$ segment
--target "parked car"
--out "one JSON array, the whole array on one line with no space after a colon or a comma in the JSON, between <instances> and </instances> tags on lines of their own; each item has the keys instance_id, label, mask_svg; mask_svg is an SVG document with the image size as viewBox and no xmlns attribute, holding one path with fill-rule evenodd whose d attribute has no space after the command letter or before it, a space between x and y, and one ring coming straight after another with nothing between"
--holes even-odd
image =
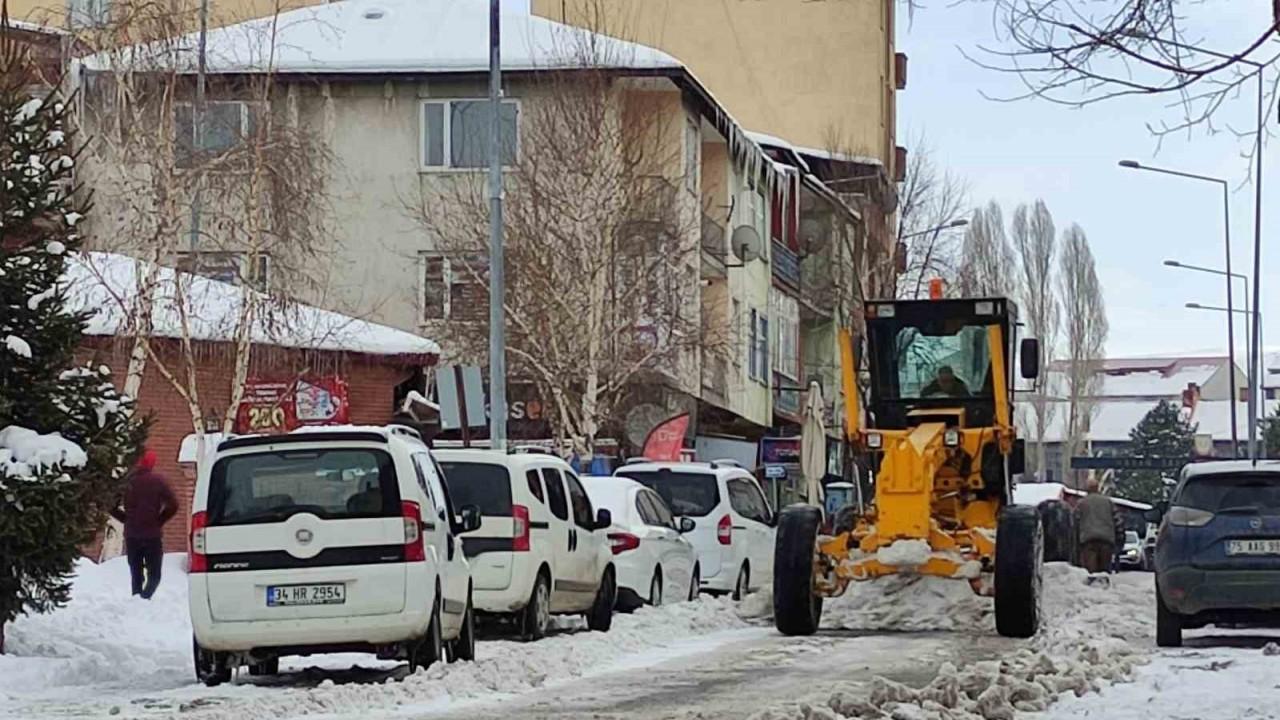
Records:
<instances>
[{"instance_id":1,"label":"parked car","mask_svg":"<svg viewBox=\"0 0 1280 720\"><path fill-rule=\"evenodd\" d=\"M1142 569L1149 572L1153 572L1155 568L1155 551L1157 539L1157 531L1153 525L1149 524L1147 529L1147 533L1142 542Z\"/></svg>"},{"instance_id":2,"label":"parked car","mask_svg":"<svg viewBox=\"0 0 1280 720\"><path fill-rule=\"evenodd\" d=\"M200 466L192 506L189 566L189 596L196 674L208 686L226 682L235 668L247 664L252 675L276 674L281 656L355 650L408 660L411 671L442 659L472 659L475 651L471 574L458 536L480 525L479 509L466 504L457 512L446 483L416 431L394 426L297 431L286 435L237 437L221 441L211 461Z\"/></svg>"},{"instance_id":3,"label":"parked car","mask_svg":"<svg viewBox=\"0 0 1280 720\"><path fill-rule=\"evenodd\" d=\"M1118 563L1121 569L1140 569L1142 566L1142 543L1136 531L1129 530L1125 532L1123 545L1119 552Z\"/></svg>"},{"instance_id":4,"label":"parked car","mask_svg":"<svg viewBox=\"0 0 1280 720\"><path fill-rule=\"evenodd\" d=\"M523 637L532 641L546 635L552 615L584 614L591 630L609 631L617 592L616 568L607 535L612 519L609 509L596 510L578 476L563 459L546 452L443 449L434 451L459 502L476 504L482 517L479 528L463 537L463 548L473 567L475 608L480 612L515 620Z\"/></svg>"},{"instance_id":5,"label":"parked car","mask_svg":"<svg viewBox=\"0 0 1280 720\"><path fill-rule=\"evenodd\" d=\"M617 570L618 596L616 608L631 611L645 604L657 606L671 600L694 599L699 592L700 571L694 547L683 535L695 529L694 521L686 517L677 520L665 502L656 492L633 480L620 477L582 477L589 495L596 506L606 508L611 512L613 523L607 533Z\"/></svg>"},{"instance_id":6,"label":"parked car","mask_svg":"<svg viewBox=\"0 0 1280 720\"><path fill-rule=\"evenodd\" d=\"M655 491L667 504L676 516L693 520L695 526L685 534L696 549L702 590L713 593L731 593L734 599L741 599L746 593L771 583L776 519L758 483L752 475L733 461L718 461L709 463L689 462L685 463L634 461L616 469L614 475L632 479Z\"/></svg>"},{"instance_id":7,"label":"parked car","mask_svg":"<svg viewBox=\"0 0 1280 720\"><path fill-rule=\"evenodd\" d=\"M1155 560L1157 595L1157 644L1164 647L1181 646L1183 630L1211 624L1280 624L1280 462L1220 461L1188 464L1183 470L1157 538Z\"/></svg>"}]
</instances>

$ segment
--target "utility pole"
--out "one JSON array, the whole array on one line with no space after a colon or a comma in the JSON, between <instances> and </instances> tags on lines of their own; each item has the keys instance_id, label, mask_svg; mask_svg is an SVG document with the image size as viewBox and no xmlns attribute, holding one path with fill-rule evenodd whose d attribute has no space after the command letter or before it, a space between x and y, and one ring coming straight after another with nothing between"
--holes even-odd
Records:
<instances>
[{"instance_id":1,"label":"utility pole","mask_svg":"<svg viewBox=\"0 0 1280 720\"><path fill-rule=\"evenodd\" d=\"M505 452L507 408L506 397L504 282L503 215L501 109L500 0L490 0L489 63L489 97L491 116L489 152L490 238L489 258L490 322L490 436L492 449Z\"/></svg>"}]
</instances>

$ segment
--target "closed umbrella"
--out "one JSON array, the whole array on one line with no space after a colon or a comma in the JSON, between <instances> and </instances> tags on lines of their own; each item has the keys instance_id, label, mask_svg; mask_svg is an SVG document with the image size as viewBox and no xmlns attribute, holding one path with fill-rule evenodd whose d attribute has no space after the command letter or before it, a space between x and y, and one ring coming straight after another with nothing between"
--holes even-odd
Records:
<instances>
[{"instance_id":1,"label":"closed umbrella","mask_svg":"<svg viewBox=\"0 0 1280 720\"><path fill-rule=\"evenodd\" d=\"M810 381L803 419L801 437L801 470L806 482L806 498L811 503L821 506L823 503L821 479L826 475L827 461L827 450L825 429L823 419L823 401L821 387L816 381Z\"/></svg>"}]
</instances>

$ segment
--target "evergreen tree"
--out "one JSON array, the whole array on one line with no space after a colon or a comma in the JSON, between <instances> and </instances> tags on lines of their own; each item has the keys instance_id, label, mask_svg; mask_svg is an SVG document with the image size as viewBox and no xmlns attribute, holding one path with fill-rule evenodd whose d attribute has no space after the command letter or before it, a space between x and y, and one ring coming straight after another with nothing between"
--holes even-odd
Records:
<instances>
[{"instance_id":1,"label":"evergreen tree","mask_svg":"<svg viewBox=\"0 0 1280 720\"><path fill-rule=\"evenodd\" d=\"M82 244L76 227L89 207L78 199L72 176L77 154L67 116L68 105L55 91L42 99L31 96L36 83L29 55L11 35L5 19L0 16L0 649L3 653L4 624L25 613L49 611L69 601L69 578L82 547L91 542L108 509L119 500L125 475L145 435L145 424L133 417L133 402L115 390L107 367L78 366L75 356L88 315L71 312L66 308L67 288L59 282L68 259Z\"/></svg>"},{"instance_id":2,"label":"evergreen tree","mask_svg":"<svg viewBox=\"0 0 1280 720\"><path fill-rule=\"evenodd\" d=\"M1261 448L1265 453L1265 457L1273 459L1280 459L1280 406L1269 417L1265 418L1262 428Z\"/></svg>"},{"instance_id":3,"label":"evergreen tree","mask_svg":"<svg viewBox=\"0 0 1280 720\"><path fill-rule=\"evenodd\" d=\"M1178 406L1162 399L1130 432L1128 456L1140 458L1174 458L1184 461L1190 460L1194 447L1195 427L1184 419ZM1154 503L1162 499L1164 490L1161 470L1140 470L1117 473L1116 481L1116 495L1141 502Z\"/></svg>"}]
</instances>

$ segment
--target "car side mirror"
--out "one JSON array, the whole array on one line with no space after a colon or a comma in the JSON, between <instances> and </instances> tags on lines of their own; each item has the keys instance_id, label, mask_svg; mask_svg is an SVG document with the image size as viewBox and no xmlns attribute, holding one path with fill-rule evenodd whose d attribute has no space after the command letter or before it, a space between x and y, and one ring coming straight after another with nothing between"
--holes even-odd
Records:
<instances>
[{"instance_id":1,"label":"car side mirror","mask_svg":"<svg viewBox=\"0 0 1280 720\"><path fill-rule=\"evenodd\" d=\"M482 516L480 508L475 505L467 505L460 508L461 528L461 532L465 533L474 531L480 528L482 520Z\"/></svg>"},{"instance_id":2,"label":"car side mirror","mask_svg":"<svg viewBox=\"0 0 1280 720\"><path fill-rule=\"evenodd\" d=\"M680 517L678 520L678 531L682 534L692 532L696 527L696 523L692 518L686 517Z\"/></svg>"},{"instance_id":3,"label":"car side mirror","mask_svg":"<svg viewBox=\"0 0 1280 720\"><path fill-rule=\"evenodd\" d=\"M596 516L595 530L604 529L609 528L612 524L612 513L607 509L598 509Z\"/></svg>"},{"instance_id":4,"label":"car side mirror","mask_svg":"<svg viewBox=\"0 0 1280 720\"><path fill-rule=\"evenodd\" d=\"M1021 376L1025 379L1033 380L1038 378L1040 373L1040 348L1038 338L1026 338L1021 341L1020 350L1020 366Z\"/></svg>"}]
</instances>

